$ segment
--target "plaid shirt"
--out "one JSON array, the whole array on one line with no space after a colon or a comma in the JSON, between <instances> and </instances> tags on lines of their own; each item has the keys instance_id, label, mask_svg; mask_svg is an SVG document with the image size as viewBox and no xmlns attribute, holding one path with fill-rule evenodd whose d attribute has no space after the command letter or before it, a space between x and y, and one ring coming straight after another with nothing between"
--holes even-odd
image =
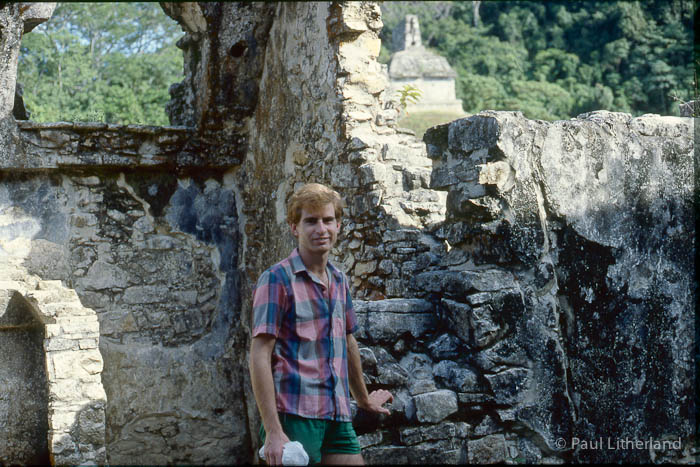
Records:
<instances>
[{"instance_id":1,"label":"plaid shirt","mask_svg":"<svg viewBox=\"0 0 700 467\"><path fill-rule=\"evenodd\" d=\"M327 270L330 286L328 291L319 279L307 270L296 248L289 257L273 266L263 273L258 280L253 301L253 337L262 334L271 334L277 338L272 355L272 368L278 411L308 418L344 421L351 421L346 339L346 334L356 332L357 324L346 275L328 262Z\"/></svg>"}]
</instances>

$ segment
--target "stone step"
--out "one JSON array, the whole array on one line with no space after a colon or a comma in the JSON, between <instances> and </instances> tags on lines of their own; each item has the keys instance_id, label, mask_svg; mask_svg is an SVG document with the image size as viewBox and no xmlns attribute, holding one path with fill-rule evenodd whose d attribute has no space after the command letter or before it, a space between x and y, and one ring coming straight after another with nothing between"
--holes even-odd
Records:
<instances>
[{"instance_id":1,"label":"stone step","mask_svg":"<svg viewBox=\"0 0 700 467\"><path fill-rule=\"evenodd\" d=\"M54 303L48 303L41 305L41 310L43 314L53 317L61 317L65 316L69 317L90 316L94 316L94 311L81 305L80 303L72 302L67 303L65 302L56 302Z\"/></svg>"},{"instance_id":2,"label":"stone step","mask_svg":"<svg viewBox=\"0 0 700 467\"><path fill-rule=\"evenodd\" d=\"M66 288L57 289L31 290L26 293L27 299L34 300L37 304L42 305L49 303L59 303L76 304L81 307L79 298L75 290Z\"/></svg>"}]
</instances>

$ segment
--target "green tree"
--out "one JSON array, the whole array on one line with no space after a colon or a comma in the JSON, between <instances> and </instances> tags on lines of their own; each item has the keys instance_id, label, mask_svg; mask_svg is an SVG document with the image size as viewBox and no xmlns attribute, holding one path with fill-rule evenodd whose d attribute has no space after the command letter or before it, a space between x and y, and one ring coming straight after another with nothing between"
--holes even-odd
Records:
<instances>
[{"instance_id":1,"label":"green tree","mask_svg":"<svg viewBox=\"0 0 700 467\"><path fill-rule=\"evenodd\" d=\"M60 3L51 19L23 38L17 80L23 84L25 104L35 121L101 121L109 123L129 123L167 125L169 121L163 108L169 99L168 86L182 79L182 54L173 44L182 34L178 25L164 14L157 3Z\"/></svg>"},{"instance_id":2,"label":"green tree","mask_svg":"<svg viewBox=\"0 0 700 467\"><path fill-rule=\"evenodd\" d=\"M456 90L467 112L476 112L485 108L522 110L526 116L536 118L570 118L587 111L601 109L627 112L637 115L648 112L669 115L678 115L678 100L688 101L698 94L695 75L700 62L693 59L693 21L694 5L692 0L656 0L617 2L552 0L547 2L528 1L480 2L478 27L475 27L474 2L381 2L385 27L381 34L383 42L382 60L388 62L391 52L391 30L407 13L418 14L424 45L445 56L457 73Z\"/></svg>"}]
</instances>

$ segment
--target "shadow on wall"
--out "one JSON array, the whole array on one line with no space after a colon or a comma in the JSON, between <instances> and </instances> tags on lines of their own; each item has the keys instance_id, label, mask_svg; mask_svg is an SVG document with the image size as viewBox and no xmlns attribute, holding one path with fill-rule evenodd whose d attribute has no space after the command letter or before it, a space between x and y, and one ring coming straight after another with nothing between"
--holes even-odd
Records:
<instances>
[{"instance_id":1,"label":"shadow on wall","mask_svg":"<svg viewBox=\"0 0 700 467\"><path fill-rule=\"evenodd\" d=\"M27 304L18 292L3 290L0 294L0 465L45 465L49 463L48 435L48 388L43 347L44 331L43 324L35 318L27 308Z\"/></svg>"}]
</instances>

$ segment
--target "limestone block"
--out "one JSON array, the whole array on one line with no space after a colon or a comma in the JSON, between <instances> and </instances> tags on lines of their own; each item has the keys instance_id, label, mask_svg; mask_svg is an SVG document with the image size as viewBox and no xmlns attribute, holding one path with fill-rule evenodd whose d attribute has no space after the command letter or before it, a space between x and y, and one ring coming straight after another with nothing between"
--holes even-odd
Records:
<instances>
[{"instance_id":1,"label":"limestone block","mask_svg":"<svg viewBox=\"0 0 700 467\"><path fill-rule=\"evenodd\" d=\"M487 403L494 403L494 397L488 394L482 393L458 393L458 403L465 405L481 405Z\"/></svg>"},{"instance_id":2,"label":"limestone block","mask_svg":"<svg viewBox=\"0 0 700 467\"><path fill-rule=\"evenodd\" d=\"M431 369L433 362L427 355L412 352L408 352L404 357L402 357L399 363L405 369L407 373L411 375L411 378L416 380L427 379L432 380L432 369Z\"/></svg>"},{"instance_id":3,"label":"limestone block","mask_svg":"<svg viewBox=\"0 0 700 467\"><path fill-rule=\"evenodd\" d=\"M101 373L102 369L102 358L97 349L77 350L77 340L73 349L56 351L51 351L47 356L49 363L49 371L52 377L56 379L85 379L90 375L95 375Z\"/></svg>"},{"instance_id":4,"label":"limestone block","mask_svg":"<svg viewBox=\"0 0 700 467\"><path fill-rule=\"evenodd\" d=\"M358 323L364 330L368 339L373 342L384 342L394 340L403 333L410 333L414 338L425 334L434 327L436 320L432 306L429 302L418 299L389 299L370 302L356 301L354 302L358 319Z\"/></svg>"},{"instance_id":5,"label":"limestone block","mask_svg":"<svg viewBox=\"0 0 700 467\"><path fill-rule=\"evenodd\" d=\"M430 379L419 379L411 381L409 387L409 392L412 396L414 395L423 394L428 392L432 392L438 390L434 382L431 377Z\"/></svg>"},{"instance_id":6,"label":"limestone block","mask_svg":"<svg viewBox=\"0 0 700 467\"><path fill-rule=\"evenodd\" d=\"M78 380L70 378L64 379L56 379L49 384L49 396L51 400L73 400L81 398L81 390L80 392L81 385ZM66 374L64 371L57 371L55 375ZM61 370L64 370L65 365L62 366ZM65 362L61 362L58 364L62 364Z\"/></svg>"},{"instance_id":7,"label":"limestone block","mask_svg":"<svg viewBox=\"0 0 700 467\"><path fill-rule=\"evenodd\" d=\"M473 290L478 292L493 291L516 288L513 274L507 270L501 269L488 269L490 270L470 271L430 271L417 274L412 280L413 286L418 289L427 291L444 293L447 297L460 299Z\"/></svg>"},{"instance_id":8,"label":"limestone block","mask_svg":"<svg viewBox=\"0 0 700 467\"><path fill-rule=\"evenodd\" d=\"M480 348L485 347L492 343L502 335L505 330L494 316L497 312L493 310L491 306L487 305L486 306L476 307L472 308L469 314L469 321L470 327L473 331L473 341L470 343L476 348Z\"/></svg>"},{"instance_id":9,"label":"limestone block","mask_svg":"<svg viewBox=\"0 0 700 467\"><path fill-rule=\"evenodd\" d=\"M90 267L85 276L78 281L80 287L87 290L101 290L119 288L126 288L130 283L128 273L117 265L108 263L101 260L96 260Z\"/></svg>"},{"instance_id":10,"label":"limestone block","mask_svg":"<svg viewBox=\"0 0 700 467\"><path fill-rule=\"evenodd\" d=\"M66 350L77 350L79 347L79 342L73 339L68 339L54 338L47 340L47 344L45 346L45 350L48 352Z\"/></svg>"},{"instance_id":11,"label":"limestone block","mask_svg":"<svg viewBox=\"0 0 700 467\"><path fill-rule=\"evenodd\" d=\"M439 361L447 359L455 359L459 354L459 350L460 343L458 338L454 334L445 333L429 344L428 347L430 354L435 361Z\"/></svg>"},{"instance_id":12,"label":"limestone block","mask_svg":"<svg viewBox=\"0 0 700 467\"><path fill-rule=\"evenodd\" d=\"M94 347L91 349L86 349L81 352L80 359L80 366L88 373L92 375L98 374L102 372L103 367L103 363L102 358L98 350Z\"/></svg>"},{"instance_id":13,"label":"limestone block","mask_svg":"<svg viewBox=\"0 0 700 467\"><path fill-rule=\"evenodd\" d=\"M60 432L68 432L73 428L77 420L77 412L71 409L67 410L61 410L51 409L49 416L49 425L50 429L57 433Z\"/></svg>"},{"instance_id":14,"label":"limestone block","mask_svg":"<svg viewBox=\"0 0 700 467\"><path fill-rule=\"evenodd\" d=\"M24 25L23 32L25 35L38 25L50 19L54 11L57 4L54 2L43 2L39 3L24 3L21 12L21 18Z\"/></svg>"},{"instance_id":15,"label":"limestone block","mask_svg":"<svg viewBox=\"0 0 700 467\"><path fill-rule=\"evenodd\" d=\"M433 369L433 375L437 381L454 390L460 392L476 392L481 389L476 372L472 369L463 364L461 365L453 361L447 360L443 360L436 364Z\"/></svg>"},{"instance_id":16,"label":"limestone block","mask_svg":"<svg viewBox=\"0 0 700 467\"><path fill-rule=\"evenodd\" d=\"M369 433L362 435L358 436L358 441L362 450L368 447L378 445L383 441L384 437L382 431L377 431L375 432Z\"/></svg>"},{"instance_id":17,"label":"limestone block","mask_svg":"<svg viewBox=\"0 0 700 467\"><path fill-rule=\"evenodd\" d=\"M331 170L331 182L333 186L341 188L350 188L359 186L359 181L351 166L344 164L335 164Z\"/></svg>"},{"instance_id":18,"label":"limestone block","mask_svg":"<svg viewBox=\"0 0 700 467\"><path fill-rule=\"evenodd\" d=\"M459 443L455 443L450 440L438 440L440 441L422 443L411 447L411 454L410 458L412 463L423 465L455 465L461 463L462 453Z\"/></svg>"},{"instance_id":19,"label":"limestone block","mask_svg":"<svg viewBox=\"0 0 700 467\"><path fill-rule=\"evenodd\" d=\"M416 416L419 421L425 423L437 423L454 413L458 410L456 393L449 390L440 390L432 392L418 395L413 397L416 407Z\"/></svg>"},{"instance_id":20,"label":"limestone block","mask_svg":"<svg viewBox=\"0 0 700 467\"><path fill-rule=\"evenodd\" d=\"M480 437L496 433L502 432L503 430L494 418L487 414L483 418L479 424L473 428L472 434L476 437Z\"/></svg>"},{"instance_id":21,"label":"limestone block","mask_svg":"<svg viewBox=\"0 0 700 467\"><path fill-rule=\"evenodd\" d=\"M355 264L354 271L355 276L365 276L372 273L376 270L377 265L377 261L368 261L366 262L359 262Z\"/></svg>"},{"instance_id":22,"label":"limestone block","mask_svg":"<svg viewBox=\"0 0 700 467\"><path fill-rule=\"evenodd\" d=\"M372 374L375 374L377 369L377 359L374 353L371 348L365 347L361 347L359 348L362 367L364 372Z\"/></svg>"},{"instance_id":23,"label":"limestone block","mask_svg":"<svg viewBox=\"0 0 700 467\"><path fill-rule=\"evenodd\" d=\"M389 273L390 275L393 270L393 262L390 260L384 259L386 260L382 260L378 263L378 267L377 269L380 274L388 275Z\"/></svg>"},{"instance_id":24,"label":"limestone block","mask_svg":"<svg viewBox=\"0 0 700 467\"><path fill-rule=\"evenodd\" d=\"M497 161L481 165L476 166L480 168L479 177L479 183L496 185L500 192L506 192L512 189L515 185L515 173L510 165L504 161Z\"/></svg>"},{"instance_id":25,"label":"limestone block","mask_svg":"<svg viewBox=\"0 0 700 467\"><path fill-rule=\"evenodd\" d=\"M402 429L400 432L400 439L403 444L408 445L413 445L427 441L433 441L454 438L457 434L457 430L454 423L447 422L431 426L422 426Z\"/></svg>"},{"instance_id":26,"label":"limestone block","mask_svg":"<svg viewBox=\"0 0 700 467\"><path fill-rule=\"evenodd\" d=\"M469 463L478 464L494 464L506 462L506 445L504 436L502 434L485 436L481 438L473 440L469 440L467 443L468 457Z\"/></svg>"},{"instance_id":27,"label":"limestone block","mask_svg":"<svg viewBox=\"0 0 700 467\"><path fill-rule=\"evenodd\" d=\"M157 286L132 286L125 290L122 299L126 304L143 304L165 302L167 299L168 292L161 287Z\"/></svg>"},{"instance_id":28,"label":"limestone block","mask_svg":"<svg viewBox=\"0 0 700 467\"><path fill-rule=\"evenodd\" d=\"M386 176L387 170L385 164L375 162L371 163L360 165L360 173L361 179L363 184L369 184L377 182L383 182Z\"/></svg>"},{"instance_id":29,"label":"limestone block","mask_svg":"<svg viewBox=\"0 0 700 467\"><path fill-rule=\"evenodd\" d=\"M389 386L398 386L403 385L409 380L409 375L404 368L402 368L397 362L383 362L378 364L377 369L377 383Z\"/></svg>"},{"instance_id":30,"label":"limestone block","mask_svg":"<svg viewBox=\"0 0 700 467\"><path fill-rule=\"evenodd\" d=\"M525 395L530 385L531 376L529 370L525 368L513 368L491 375L485 375L486 378L495 396L497 403L511 405L520 401Z\"/></svg>"},{"instance_id":31,"label":"limestone block","mask_svg":"<svg viewBox=\"0 0 700 467\"><path fill-rule=\"evenodd\" d=\"M27 292L26 297L40 306L47 303L54 302L74 302L79 304L79 299L75 291L76 290L65 288L49 288L51 289L40 290L32 290Z\"/></svg>"},{"instance_id":32,"label":"limestone block","mask_svg":"<svg viewBox=\"0 0 700 467\"><path fill-rule=\"evenodd\" d=\"M446 308L447 323L449 323L454 335L467 344L471 344L472 334L471 307L466 304L457 302L449 299L443 298L440 303Z\"/></svg>"},{"instance_id":33,"label":"limestone block","mask_svg":"<svg viewBox=\"0 0 700 467\"><path fill-rule=\"evenodd\" d=\"M404 389L400 389L393 392L394 398L393 402L387 407L393 412L391 413L403 414L405 420L410 423L414 423L416 419L415 418L416 412L415 403L409 392Z\"/></svg>"}]
</instances>

